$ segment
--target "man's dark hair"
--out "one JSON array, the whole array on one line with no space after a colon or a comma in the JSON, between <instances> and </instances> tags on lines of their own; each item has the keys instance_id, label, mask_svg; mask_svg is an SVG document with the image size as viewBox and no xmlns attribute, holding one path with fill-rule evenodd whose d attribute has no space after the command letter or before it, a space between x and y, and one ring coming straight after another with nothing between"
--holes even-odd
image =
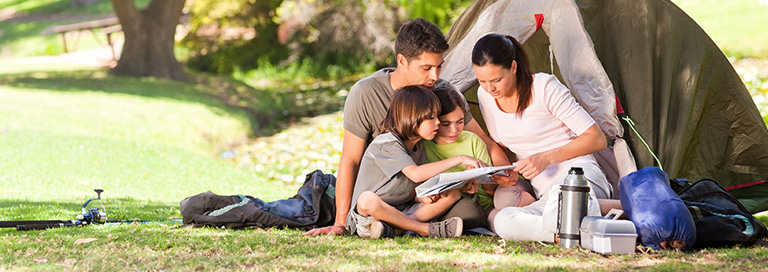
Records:
<instances>
[{"instance_id":1,"label":"man's dark hair","mask_svg":"<svg viewBox=\"0 0 768 272\"><path fill-rule=\"evenodd\" d=\"M444 53L449 47L449 46L441 30L434 24L422 18L418 18L400 27L395 42L395 54L401 54L409 60L420 55L424 52L437 53Z\"/></svg>"}]
</instances>

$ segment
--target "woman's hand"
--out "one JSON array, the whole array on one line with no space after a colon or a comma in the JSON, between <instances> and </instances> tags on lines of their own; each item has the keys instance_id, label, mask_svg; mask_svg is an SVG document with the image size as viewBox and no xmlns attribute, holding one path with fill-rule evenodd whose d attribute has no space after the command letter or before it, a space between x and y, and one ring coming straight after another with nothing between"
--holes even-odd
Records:
<instances>
[{"instance_id":1,"label":"woman's hand","mask_svg":"<svg viewBox=\"0 0 768 272\"><path fill-rule=\"evenodd\" d=\"M573 158L589 154L599 151L606 148L606 141L604 133L594 124L580 135L565 145L554 149L532 155L517 162L518 167L514 168L518 171L526 178L530 180L537 176L553 163L565 161Z\"/></svg>"},{"instance_id":2,"label":"woman's hand","mask_svg":"<svg viewBox=\"0 0 768 272\"><path fill-rule=\"evenodd\" d=\"M531 180L545 170L553 161L551 157L551 151L548 151L539 153L530 156L517 162L517 166L515 169L527 179Z\"/></svg>"}]
</instances>

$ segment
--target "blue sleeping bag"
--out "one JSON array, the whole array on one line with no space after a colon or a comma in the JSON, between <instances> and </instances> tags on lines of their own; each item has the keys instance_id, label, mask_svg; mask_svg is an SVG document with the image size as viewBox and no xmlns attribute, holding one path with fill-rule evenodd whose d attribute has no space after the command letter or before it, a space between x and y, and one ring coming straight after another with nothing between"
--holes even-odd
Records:
<instances>
[{"instance_id":1,"label":"blue sleeping bag","mask_svg":"<svg viewBox=\"0 0 768 272\"><path fill-rule=\"evenodd\" d=\"M668 250L676 245L684 250L691 248L696 240L696 228L692 216L681 199L669 186L667 174L657 167L647 167L621 178L620 183L620 200L624 211L628 218L635 224L640 242L644 245L657 250L662 249L662 242Z\"/></svg>"}]
</instances>

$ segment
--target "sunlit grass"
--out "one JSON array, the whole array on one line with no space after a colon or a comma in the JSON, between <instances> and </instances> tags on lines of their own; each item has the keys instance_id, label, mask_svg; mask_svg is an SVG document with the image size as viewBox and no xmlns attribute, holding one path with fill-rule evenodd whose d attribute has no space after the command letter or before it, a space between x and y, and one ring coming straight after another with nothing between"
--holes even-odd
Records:
<instances>
[{"instance_id":1,"label":"sunlit grass","mask_svg":"<svg viewBox=\"0 0 768 272\"><path fill-rule=\"evenodd\" d=\"M727 56L738 58L768 58L768 32L766 28L768 24L768 3L764 0L748 0L728 1L706 0L672 0L683 10L699 24Z\"/></svg>"},{"instance_id":2,"label":"sunlit grass","mask_svg":"<svg viewBox=\"0 0 768 272\"><path fill-rule=\"evenodd\" d=\"M6 75L0 86L0 185L4 188L0 194L0 199L37 201L46 200L70 200L92 195L91 188L105 188L105 197L128 197L145 200L171 200L176 203L186 196L210 190L223 194L245 193L271 199L287 197L293 189L284 185L276 187L261 173L255 173L218 158L220 152L232 146L244 143L251 132L250 118L246 112L226 105L213 96L205 93L207 86L161 80L99 76L97 72L84 71L61 74L49 73Z\"/></svg>"}]
</instances>

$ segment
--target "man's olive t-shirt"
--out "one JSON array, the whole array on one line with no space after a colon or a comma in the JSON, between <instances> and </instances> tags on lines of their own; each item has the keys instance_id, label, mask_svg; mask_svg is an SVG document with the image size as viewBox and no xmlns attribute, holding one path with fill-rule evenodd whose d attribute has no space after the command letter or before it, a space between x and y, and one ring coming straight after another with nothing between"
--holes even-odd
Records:
<instances>
[{"instance_id":1,"label":"man's olive t-shirt","mask_svg":"<svg viewBox=\"0 0 768 272\"><path fill-rule=\"evenodd\" d=\"M358 137L366 141L366 148L376 136L380 134L378 130L380 124L385 117L395 92L392 88L389 79L389 74L395 71L395 68L384 68L371 75L355 83L351 89L346 100L343 116L344 129L352 133ZM468 107L465 110L465 122L468 123L472 117ZM451 83L441 79L435 85Z\"/></svg>"}]
</instances>

